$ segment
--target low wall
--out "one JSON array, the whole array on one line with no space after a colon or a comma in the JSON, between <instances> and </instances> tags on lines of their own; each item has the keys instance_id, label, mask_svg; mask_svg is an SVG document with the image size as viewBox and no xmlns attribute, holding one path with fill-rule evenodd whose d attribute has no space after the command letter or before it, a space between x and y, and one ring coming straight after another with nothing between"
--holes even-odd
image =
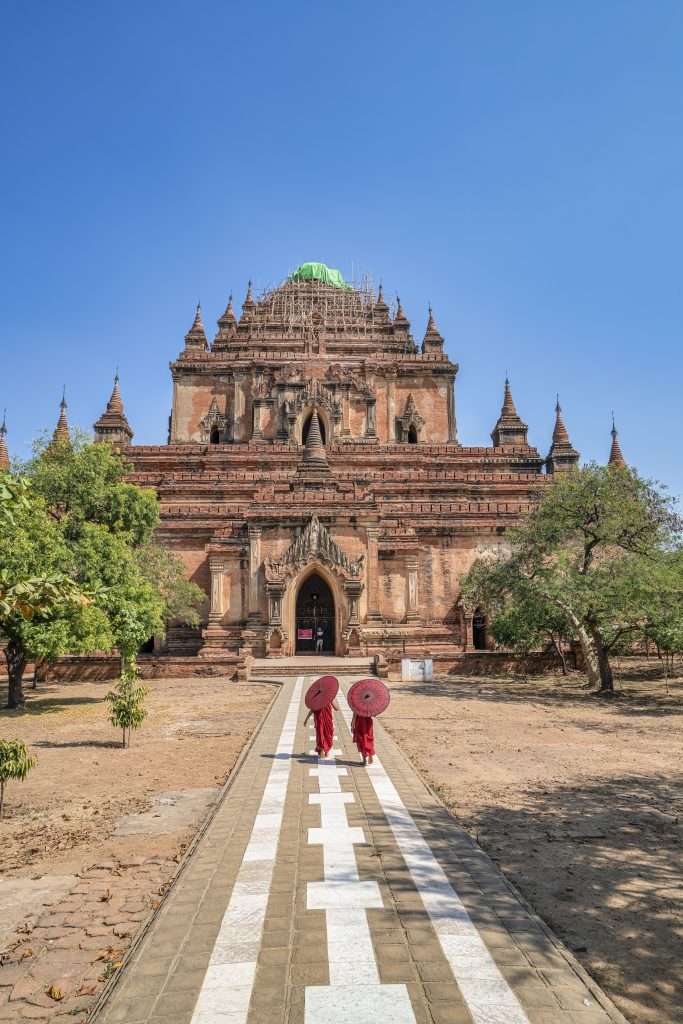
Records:
<instances>
[{"instance_id":1,"label":"low wall","mask_svg":"<svg viewBox=\"0 0 683 1024\"><path fill-rule=\"evenodd\" d=\"M227 677L234 680L237 675L237 660L234 656L207 660L192 656L151 655L138 655L137 662L141 679L200 677ZM86 656L64 656L49 668L47 679L65 681L116 681L120 675L120 658L114 655L95 655ZM32 666L28 665L25 678L30 678L32 674Z\"/></svg>"},{"instance_id":2,"label":"low wall","mask_svg":"<svg viewBox=\"0 0 683 1024\"><path fill-rule=\"evenodd\" d=\"M561 670L560 660L555 653L531 653L527 655L516 655L508 652L492 651L473 651L454 654L437 652L429 655L433 662L433 676L438 677L463 675L468 676L520 676L537 675ZM385 671L390 680L401 680L401 658L392 658L388 662ZM573 652L568 652L566 658L569 669L577 667Z\"/></svg>"}]
</instances>

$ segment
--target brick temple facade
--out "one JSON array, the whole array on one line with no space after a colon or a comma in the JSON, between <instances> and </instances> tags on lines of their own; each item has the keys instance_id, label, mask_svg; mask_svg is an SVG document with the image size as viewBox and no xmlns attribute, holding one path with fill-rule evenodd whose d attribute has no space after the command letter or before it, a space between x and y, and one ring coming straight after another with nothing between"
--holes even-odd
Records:
<instances>
[{"instance_id":1,"label":"brick temple facade","mask_svg":"<svg viewBox=\"0 0 683 1024\"><path fill-rule=\"evenodd\" d=\"M501 545L506 530L528 512L551 474L578 464L558 407L552 443L546 458L527 442L527 427L516 411L508 381L490 447L464 447L458 439L455 394L458 365L449 360L431 309L423 338L417 343L399 299L393 309L368 287L351 288L321 264L304 265L282 285L255 299L250 285L238 319L230 300L212 342L207 339L199 307L178 358L171 364L173 399L166 446L135 446L116 382L106 411L95 426L96 438L120 444L133 464L132 482L156 489L161 505L160 541L182 557L188 576L208 593L208 619L199 631L170 624L166 642L171 653L235 659L313 652L378 656L391 663L407 653L448 661L488 643L484 618L460 601L459 580L477 556Z\"/></svg>"}]
</instances>

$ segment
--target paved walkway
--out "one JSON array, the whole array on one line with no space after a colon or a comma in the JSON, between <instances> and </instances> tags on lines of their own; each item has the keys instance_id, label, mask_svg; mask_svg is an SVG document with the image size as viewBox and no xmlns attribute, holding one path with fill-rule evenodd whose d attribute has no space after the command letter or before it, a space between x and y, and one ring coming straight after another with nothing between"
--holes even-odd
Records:
<instances>
[{"instance_id":1,"label":"paved walkway","mask_svg":"<svg viewBox=\"0 0 683 1024\"><path fill-rule=\"evenodd\" d=\"M605 1024L624 1020L595 987L587 984L561 950L513 894L493 864L429 792L388 735L376 728L378 758L364 770L349 736L350 713L340 693L334 750L320 762L312 751L312 730L303 727L303 694L309 678L285 679L281 692L216 815L98 1017L98 1024L390 1024Z\"/></svg>"}]
</instances>

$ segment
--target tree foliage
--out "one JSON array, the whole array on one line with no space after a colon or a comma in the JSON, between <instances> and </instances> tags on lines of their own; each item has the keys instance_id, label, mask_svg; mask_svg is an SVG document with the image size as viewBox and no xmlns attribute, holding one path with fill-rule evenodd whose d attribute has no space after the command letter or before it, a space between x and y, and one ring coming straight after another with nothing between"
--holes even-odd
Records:
<instances>
[{"instance_id":1,"label":"tree foliage","mask_svg":"<svg viewBox=\"0 0 683 1024\"><path fill-rule=\"evenodd\" d=\"M122 744L123 748L130 745L131 730L139 728L144 720L147 713L143 703L147 693L147 689L138 683L138 673L134 665L128 665L124 670L120 681L115 688L106 695L106 700L110 706L110 721L116 727L122 729Z\"/></svg>"},{"instance_id":2,"label":"tree foliage","mask_svg":"<svg viewBox=\"0 0 683 1024\"><path fill-rule=\"evenodd\" d=\"M526 613L530 616L529 631L536 623L559 617L568 633L580 642L590 682L607 691L614 689L609 654L619 645L643 635L660 619L663 607L672 601L679 615L683 579L679 547L681 521L673 509L673 502L651 483L640 478L634 470L593 465L559 476L540 496L539 504L526 521L508 535L510 554L495 560L478 559L462 582L463 597L472 604L483 604L496 622L519 622Z\"/></svg>"},{"instance_id":3,"label":"tree foliage","mask_svg":"<svg viewBox=\"0 0 683 1024\"><path fill-rule=\"evenodd\" d=\"M23 741L16 740L0 740L0 820L3 816L4 804L4 793L6 783L11 780L24 781L30 770L36 765L36 760L30 756Z\"/></svg>"},{"instance_id":4,"label":"tree foliage","mask_svg":"<svg viewBox=\"0 0 683 1024\"><path fill-rule=\"evenodd\" d=\"M131 669L140 646L154 634L162 633L169 610L183 621L197 622L203 593L183 579L179 560L171 554L158 555L152 537L159 518L157 495L126 482L124 476L130 467L110 445L88 443L80 436L67 443L38 445L21 478L3 477L0 493L0 612L0 624L8 639L6 654L10 679L9 706L20 707L24 701L22 682L25 666L30 657L48 663L62 654L119 649L124 669Z\"/></svg>"}]
</instances>

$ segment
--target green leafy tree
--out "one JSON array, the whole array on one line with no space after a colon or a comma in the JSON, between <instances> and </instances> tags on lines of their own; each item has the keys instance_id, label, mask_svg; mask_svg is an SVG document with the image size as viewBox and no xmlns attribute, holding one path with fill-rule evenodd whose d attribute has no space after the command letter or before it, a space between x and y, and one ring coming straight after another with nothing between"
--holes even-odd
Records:
<instances>
[{"instance_id":1,"label":"green leafy tree","mask_svg":"<svg viewBox=\"0 0 683 1024\"><path fill-rule=\"evenodd\" d=\"M196 624L204 596L200 589L184 580L180 560L156 547L151 539L159 518L157 495L126 482L124 476L130 467L110 445L89 443L80 435L68 443L38 445L21 481L3 476L0 502L0 625L9 639L6 650L10 680L9 706L20 707L24 701L22 680L28 658L36 658L41 667L63 654L119 649L123 671L131 669L140 646L152 635L163 632L166 617Z\"/></svg>"},{"instance_id":2,"label":"green leafy tree","mask_svg":"<svg viewBox=\"0 0 683 1024\"><path fill-rule=\"evenodd\" d=\"M42 498L23 481L9 482L9 488L13 495L5 504L5 513L0 518L0 629L5 639L5 655L8 671L8 708L18 708L24 704L23 676L28 656L27 637L42 625L47 626L63 615L73 614L76 608L87 606L90 600L75 578L73 557L58 525L49 514Z\"/></svg>"},{"instance_id":3,"label":"green leafy tree","mask_svg":"<svg viewBox=\"0 0 683 1024\"><path fill-rule=\"evenodd\" d=\"M74 604L63 608L60 614L50 620L29 622L23 630L24 641L28 657L35 664L34 677L34 689L37 681L45 681L50 667L63 654L86 654L97 650L108 651L115 645L110 622L104 610L92 600L87 605Z\"/></svg>"},{"instance_id":4,"label":"green leafy tree","mask_svg":"<svg viewBox=\"0 0 683 1024\"><path fill-rule=\"evenodd\" d=\"M662 557L667 550L676 550L681 534L681 519L674 513L672 500L631 469L592 465L560 476L539 497L539 504L525 522L508 535L510 554L497 560L478 560L461 583L466 601L485 605L494 618L516 604L531 607L537 615L561 613L580 643L590 683L605 691L613 691L610 652L643 634L646 623L656 616L662 584ZM675 577L675 565L668 570Z\"/></svg>"},{"instance_id":5,"label":"green leafy tree","mask_svg":"<svg viewBox=\"0 0 683 1024\"><path fill-rule=\"evenodd\" d=\"M122 729L122 745L124 749L130 745L131 730L139 728L142 724L147 714L144 704L144 700L147 694L146 688L139 685L137 670L133 664L128 664L122 673L121 679L117 686L105 696L110 708L110 721L116 727Z\"/></svg>"},{"instance_id":6,"label":"green leafy tree","mask_svg":"<svg viewBox=\"0 0 683 1024\"><path fill-rule=\"evenodd\" d=\"M566 644L574 637L571 624L565 613L552 605L528 600L519 595L516 600L510 600L495 614L491 626L494 638L499 645L524 654L543 647L550 648L554 650L560 662L563 674L567 674Z\"/></svg>"},{"instance_id":7,"label":"green leafy tree","mask_svg":"<svg viewBox=\"0 0 683 1024\"><path fill-rule=\"evenodd\" d=\"M36 760L30 756L25 745L21 740L0 740L0 820L3 815L5 786L8 781L13 780L24 781L30 770L36 765Z\"/></svg>"},{"instance_id":8,"label":"green leafy tree","mask_svg":"<svg viewBox=\"0 0 683 1024\"><path fill-rule=\"evenodd\" d=\"M200 623L207 600L205 592L195 584L185 578L182 560L172 552L155 543L150 543L140 548L138 554L138 562L144 578L157 588L164 602L164 620L196 626Z\"/></svg>"}]
</instances>

